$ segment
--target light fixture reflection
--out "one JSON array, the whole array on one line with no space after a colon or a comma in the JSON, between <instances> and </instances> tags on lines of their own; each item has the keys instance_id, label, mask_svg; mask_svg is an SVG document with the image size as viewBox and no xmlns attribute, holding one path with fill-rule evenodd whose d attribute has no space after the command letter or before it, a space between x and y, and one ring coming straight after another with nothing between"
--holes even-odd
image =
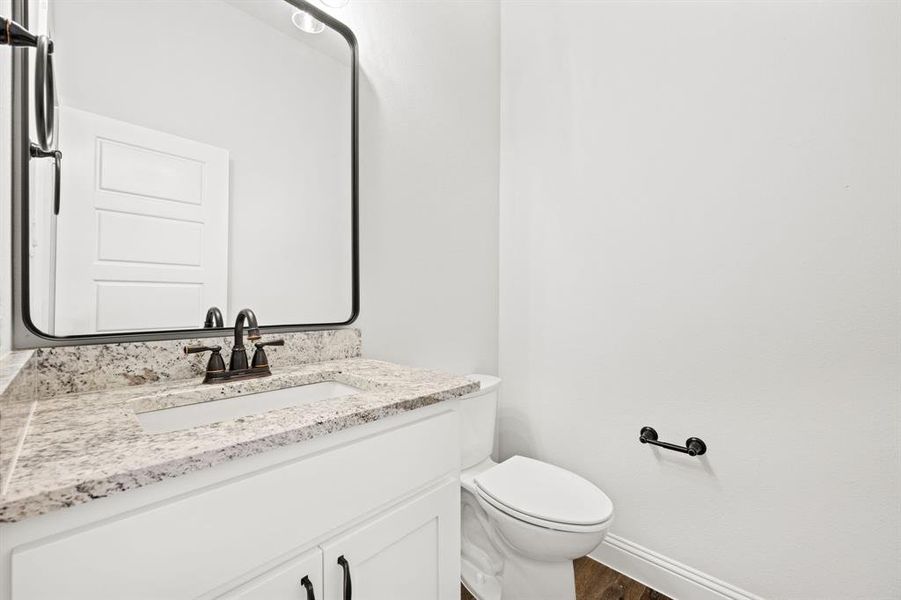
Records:
<instances>
[{"instance_id":1,"label":"light fixture reflection","mask_svg":"<svg viewBox=\"0 0 901 600\"><path fill-rule=\"evenodd\" d=\"M299 29L305 32L313 34L318 34L324 30L324 24L305 11L297 10L293 12L291 19L294 25Z\"/></svg>"}]
</instances>

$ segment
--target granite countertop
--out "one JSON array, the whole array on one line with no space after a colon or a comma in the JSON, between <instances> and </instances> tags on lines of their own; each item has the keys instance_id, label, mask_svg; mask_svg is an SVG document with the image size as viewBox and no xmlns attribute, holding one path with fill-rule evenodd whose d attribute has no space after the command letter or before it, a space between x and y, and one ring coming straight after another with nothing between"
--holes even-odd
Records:
<instances>
[{"instance_id":1,"label":"granite countertop","mask_svg":"<svg viewBox=\"0 0 901 600\"><path fill-rule=\"evenodd\" d=\"M235 459L263 452L464 395L478 389L478 382L440 372L361 358L349 358L274 368L272 377L233 383L203 384L198 380L174 380L115 389L89 391L46 398L35 403L5 480L0 501L0 523L17 521L107 496ZM225 398L322 381L335 381L362 389L362 393L319 401L179 431L148 434L142 428L134 412Z\"/></svg>"}]
</instances>

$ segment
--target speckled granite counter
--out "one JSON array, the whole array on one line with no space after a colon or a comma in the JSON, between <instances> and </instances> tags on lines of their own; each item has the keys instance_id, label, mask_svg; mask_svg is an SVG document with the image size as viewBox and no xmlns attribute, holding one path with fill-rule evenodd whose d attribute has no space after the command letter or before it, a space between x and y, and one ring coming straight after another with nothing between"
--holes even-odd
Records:
<instances>
[{"instance_id":1,"label":"speckled granite counter","mask_svg":"<svg viewBox=\"0 0 901 600\"><path fill-rule=\"evenodd\" d=\"M0 522L12 522L100 498L238 458L306 440L463 395L479 388L476 382L449 374L359 358L352 358L273 369L273 377L242 382L208 385L180 380L118 389L86 392L43 399L36 404L0 504ZM194 401L215 400L244 394L328 380L359 387L364 392L340 398L319 401L180 431L150 434L144 432L135 415L135 404L155 397L165 404L172 397L189 397Z\"/></svg>"},{"instance_id":2,"label":"speckled granite counter","mask_svg":"<svg viewBox=\"0 0 901 600\"><path fill-rule=\"evenodd\" d=\"M0 358L0 498L6 488L13 461L17 453L17 449L35 404L34 399L29 392L30 386L21 384L26 377L26 368L33 355L33 350L6 352Z\"/></svg>"},{"instance_id":3,"label":"speckled granite counter","mask_svg":"<svg viewBox=\"0 0 901 600\"><path fill-rule=\"evenodd\" d=\"M361 332L350 328L282 334L286 346L272 349L273 376L259 379L207 385L201 383L205 358L195 355L184 357L182 347L200 340L181 340L51 348L7 353L0 364L0 523L18 521L279 447L307 440L463 395L479 388L476 382L449 374L361 358ZM331 380L359 388L361 393L276 410L202 426L163 433L146 433L135 413L250 394ZM223 345L225 356L231 348L231 337L203 341Z\"/></svg>"},{"instance_id":4,"label":"speckled granite counter","mask_svg":"<svg viewBox=\"0 0 901 600\"><path fill-rule=\"evenodd\" d=\"M233 344L233 336L220 337L75 346L54 347L12 352L0 356L0 504L10 492L13 468L24 442L24 436L38 403L45 399L66 397L78 403L80 394L155 384L195 383L203 375L206 357L198 354L186 356L182 351L185 346L202 342L223 346L226 358ZM274 364L283 367L361 356L361 335L358 329L346 328L278 334L286 344L270 351Z\"/></svg>"}]
</instances>

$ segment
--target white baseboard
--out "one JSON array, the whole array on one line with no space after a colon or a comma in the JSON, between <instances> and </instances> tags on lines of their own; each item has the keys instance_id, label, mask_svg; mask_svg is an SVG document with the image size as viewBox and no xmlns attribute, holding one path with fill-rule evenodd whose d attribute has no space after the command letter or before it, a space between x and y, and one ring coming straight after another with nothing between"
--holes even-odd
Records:
<instances>
[{"instance_id":1,"label":"white baseboard","mask_svg":"<svg viewBox=\"0 0 901 600\"><path fill-rule=\"evenodd\" d=\"M613 534L608 534L602 544L589 555L589 557L675 600L765 600L759 596L738 588Z\"/></svg>"}]
</instances>

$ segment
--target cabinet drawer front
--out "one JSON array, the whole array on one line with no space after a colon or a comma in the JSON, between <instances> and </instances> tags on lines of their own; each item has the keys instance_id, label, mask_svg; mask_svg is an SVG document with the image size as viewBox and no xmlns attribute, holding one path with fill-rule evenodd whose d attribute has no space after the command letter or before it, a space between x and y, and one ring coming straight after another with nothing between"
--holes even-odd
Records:
<instances>
[{"instance_id":1,"label":"cabinet drawer front","mask_svg":"<svg viewBox=\"0 0 901 600\"><path fill-rule=\"evenodd\" d=\"M459 445L456 413L447 412L315 454L130 514L105 521L60 537L43 540L12 551L12 600L102 598L113 596L132 599L191 598L222 587L256 568L308 544L343 525L459 468Z\"/></svg>"}]
</instances>

